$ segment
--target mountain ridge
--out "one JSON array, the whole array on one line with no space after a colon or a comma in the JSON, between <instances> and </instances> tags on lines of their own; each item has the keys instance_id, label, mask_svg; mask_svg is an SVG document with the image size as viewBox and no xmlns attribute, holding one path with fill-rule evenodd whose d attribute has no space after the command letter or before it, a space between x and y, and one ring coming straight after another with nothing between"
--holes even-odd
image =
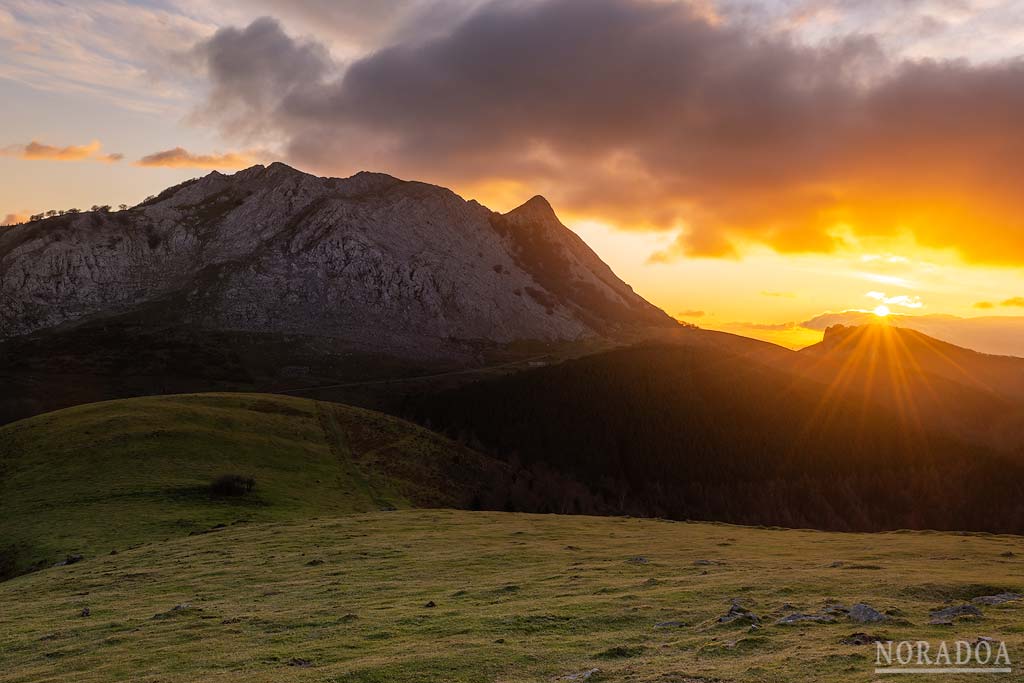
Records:
<instances>
[{"instance_id":1,"label":"mountain ridge","mask_svg":"<svg viewBox=\"0 0 1024 683\"><path fill-rule=\"evenodd\" d=\"M573 233L560 222L547 201L537 196L507 214L498 214L445 188L364 171L347 178L319 178L277 162L225 175L217 172L179 184L124 212L82 212L18 226L0 232L0 339L29 334L166 300L163 316L199 328L323 335L408 354L445 353L449 339L505 344L524 339L569 340L616 335L637 328L673 329L678 323L633 292Z\"/></svg>"}]
</instances>

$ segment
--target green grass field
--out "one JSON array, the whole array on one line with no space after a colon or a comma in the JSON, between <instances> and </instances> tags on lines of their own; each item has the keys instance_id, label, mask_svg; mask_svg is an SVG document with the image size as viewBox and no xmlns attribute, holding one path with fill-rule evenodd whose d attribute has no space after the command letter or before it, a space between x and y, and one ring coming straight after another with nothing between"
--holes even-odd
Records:
<instances>
[{"instance_id":1,"label":"green grass field","mask_svg":"<svg viewBox=\"0 0 1024 683\"><path fill-rule=\"evenodd\" d=\"M1019 587L1024 583L1024 538L908 532L868 535L850 535L649 520L435 510L403 510L297 522L238 525L212 533L153 544L0 582L0 681L345 681L369 683L439 681L551 681L597 669L588 680L669 682L744 681L874 681L874 646L840 643L855 631L897 639L1005 638L1014 658L1024 653L1024 603L983 608L984 619L948 627L927 626L929 609ZM777 626L773 621L792 611L817 612L830 599L849 605L860 600L900 616L890 624L871 625L847 623ZM717 624L735 598L763 619L764 627L751 633L747 624Z\"/></svg>"},{"instance_id":2,"label":"green grass field","mask_svg":"<svg viewBox=\"0 0 1024 683\"><path fill-rule=\"evenodd\" d=\"M312 400L255 394L205 394L132 399L85 405L39 416L0 427L0 576L51 565L73 554L91 557L140 543L169 539L244 520L267 522L404 507L463 507L471 493L501 465L419 427L375 412ZM214 498L207 489L213 479L229 472L254 477L256 491L241 498Z\"/></svg>"},{"instance_id":3,"label":"green grass field","mask_svg":"<svg viewBox=\"0 0 1024 683\"><path fill-rule=\"evenodd\" d=\"M857 535L634 519L459 511L507 473L504 466L414 425L376 413L327 403L265 395L203 394L136 399L80 406L0 427L0 545L10 573L39 570L0 582L0 682L310 681L368 683L414 682L629 681L657 683L707 683L727 681L874 681L874 645L843 643L855 632L892 640L1005 639L1015 662L1024 655L1024 599L981 608L984 616L946 626L929 625L930 611L983 596L1024 590L1024 537L914 532ZM835 623L776 624L780 617L865 602L889 616L883 624L859 624L837 613ZM257 489L244 497L223 499L210 495L209 482L224 472L254 476ZM735 602L759 617L759 629L744 620L719 623ZM84 557L72 564L55 564L72 553Z\"/></svg>"}]
</instances>

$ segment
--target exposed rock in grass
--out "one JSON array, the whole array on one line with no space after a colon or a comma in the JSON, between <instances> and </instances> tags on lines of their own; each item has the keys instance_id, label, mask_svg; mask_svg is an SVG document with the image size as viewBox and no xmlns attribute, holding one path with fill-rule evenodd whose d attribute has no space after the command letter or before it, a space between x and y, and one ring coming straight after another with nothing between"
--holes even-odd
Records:
<instances>
[{"instance_id":1,"label":"exposed rock in grass","mask_svg":"<svg viewBox=\"0 0 1024 683\"><path fill-rule=\"evenodd\" d=\"M880 636L867 634L862 632L857 632L840 640L840 643L844 645L859 646L867 645L878 642L883 642L886 640Z\"/></svg>"},{"instance_id":2,"label":"exposed rock in grass","mask_svg":"<svg viewBox=\"0 0 1024 683\"><path fill-rule=\"evenodd\" d=\"M836 619L833 616L825 614L805 614L797 612L786 616L776 621L776 625L793 625L805 623L835 623Z\"/></svg>"},{"instance_id":3,"label":"exposed rock in grass","mask_svg":"<svg viewBox=\"0 0 1024 683\"><path fill-rule=\"evenodd\" d=\"M595 676L599 675L601 671L599 668L593 668L588 670L572 674L565 675L557 680L574 681L588 680Z\"/></svg>"},{"instance_id":4,"label":"exposed rock in grass","mask_svg":"<svg viewBox=\"0 0 1024 683\"><path fill-rule=\"evenodd\" d=\"M55 564L55 566L63 566L75 564L82 561L84 558L84 556L79 554L68 554L65 559Z\"/></svg>"},{"instance_id":5,"label":"exposed rock in grass","mask_svg":"<svg viewBox=\"0 0 1024 683\"><path fill-rule=\"evenodd\" d=\"M424 608L436 608L437 604L432 600L427 602L424 606Z\"/></svg>"},{"instance_id":6,"label":"exposed rock in grass","mask_svg":"<svg viewBox=\"0 0 1024 683\"><path fill-rule=\"evenodd\" d=\"M306 566L315 567L313 566L318 566L324 564L324 560L322 559L317 558L311 560L306 563Z\"/></svg>"},{"instance_id":7,"label":"exposed rock in grass","mask_svg":"<svg viewBox=\"0 0 1024 683\"><path fill-rule=\"evenodd\" d=\"M878 623L886 621L886 616L865 603L859 603L852 606L847 615L850 620L859 623Z\"/></svg>"},{"instance_id":8,"label":"exposed rock in grass","mask_svg":"<svg viewBox=\"0 0 1024 683\"><path fill-rule=\"evenodd\" d=\"M972 601L974 604L991 606L1000 605L1008 602L1020 600L1024 598L1021 594L1011 593L1002 593L995 595L975 597Z\"/></svg>"},{"instance_id":9,"label":"exposed rock in grass","mask_svg":"<svg viewBox=\"0 0 1024 683\"><path fill-rule=\"evenodd\" d=\"M80 615L82 617L87 617L91 616L91 611L89 607L85 607L81 610Z\"/></svg>"},{"instance_id":10,"label":"exposed rock in grass","mask_svg":"<svg viewBox=\"0 0 1024 683\"><path fill-rule=\"evenodd\" d=\"M152 619L156 620L172 618L193 609L190 604L185 603L177 605L165 612L154 615Z\"/></svg>"},{"instance_id":11,"label":"exposed rock in grass","mask_svg":"<svg viewBox=\"0 0 1024 683\"><path fill-rule=\"evenodd\" d=\"M982 612L976 607L970 604L962 604L964 605L955 606L931 611L929 625L951 625L957 618L969 618L978 619L983 618Z\"/></svg>"},{"instance_id":12,"label":"exposed rock in grass","mask_svg":"<svg viewBox=\"0 0 1024 683\"><path fill-rule=\"evenodd\" d=\"M307 668L311 667L313 665L312 661L302 658L293 658L288 661L287 665L292 667Z\"/></svg>"},{"instance_id":13,"label":"exposed rock in grass","mask_svg":"<svg viewBox=\"0 0 1024 683\"><path fill-rule=\"evenodd\" d=\"M738 621L745 621L753 624L757 624L761 621L756 615L746 608L734 602L730 607L729 611L724 615L718 618L717 622L725 624L732 623Z\"/></svg>"},{"instance_id":14,"label":"exposed rock in grass","mask_svg":"<svg viewBox=\"0 0 1024 683\"><path fill-rule=\"evenodd\" d=\"M649 564L649 559L643 556L637 556L628 559L626 563L635 564Z\"/></svg>"},{"instance_id":15,"label":"exposed rock in grass","mask_svg":"<svg viewBox=\"0 0 1024 683\"><path fill-rule=\"evenodd\" d=\"M600 659L617 659L638 657L643 654L646 648L642 646L617 646L607 649L596 655Z\"/></svg>"}]
</instances>

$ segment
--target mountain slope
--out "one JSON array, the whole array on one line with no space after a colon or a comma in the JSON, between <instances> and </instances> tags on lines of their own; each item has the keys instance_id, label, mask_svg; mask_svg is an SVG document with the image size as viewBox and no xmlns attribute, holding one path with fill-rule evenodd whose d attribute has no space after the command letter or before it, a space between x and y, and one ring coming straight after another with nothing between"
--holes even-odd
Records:
<instances>
[{"instance_id":1,"label":"mountain slope","mask_svg":"<svg viewBox=\"0 0 1024 683\"><path fill-rule=\"evenodd\" d=\"M505 507L512 474L507 467L416 426L371 411L302 399L254 394L206 394L146 398L87 405L39 416L0 428L0 578L37 566L48 566L70 554L93 556L131 545L183 535L242 520L257 522L296 519L400 507ZM213 497L208 489L214 479L229 473L255 478L255 491L239 497Z\"/></svg>"},{"instance_id":2,"label":"mountain slope","mask_svg":"<svg viewBox=\"0 0 1024 683\"><path fill-rule=\"evenodd\" d=\"M640 298L557 219L545 200L536 198L504 217L443 188L365 172L345 179L314 177L276 162L268 167L256 166L230 176L215 173L170 189L135 208L114 213L94 212L63 216L0 230L0 339L130 311L144 311L149 318L207 329L311 335L345 340L351 348L385 350L408 356L452 355L456 342L506 344L520 340L571 340L679 326L672 319Z\"/></svg>"},{"instance_id":3,"label":"mountain slope","mask_svg":"<svg viewBox=\"0 0 1024 683\"><path fill-rule=\"evenodd\" d=\"M1024 532L1024 459L996 456L989 449L931 429L852 391L836 396L825 383L716 348L653 344L599 354L410 400L408 413L436 428L476 439L482 448L511 462L540 463L590 486L608 506L623 513L758 524L852 530L920 528Z\"/></svg>"}]
</instances>

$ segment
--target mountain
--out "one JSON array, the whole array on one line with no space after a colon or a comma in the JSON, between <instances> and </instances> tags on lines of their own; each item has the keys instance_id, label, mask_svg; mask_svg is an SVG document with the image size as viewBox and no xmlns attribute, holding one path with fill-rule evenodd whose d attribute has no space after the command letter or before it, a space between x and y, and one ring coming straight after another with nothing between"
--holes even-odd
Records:
<instances>
[{"instance_id":1,"label":"mountain","mask_svg":"<svg viewBox=\"0 0 1024 683\"><path fill-rule=\"evenodd\" d=\"M216 173L173 187L139 206L124 211L71 214L8 228L0 232L0 340L131 312L152 320L209 330L306 335L344 340L348 347L409 356L451 355L462 344L508 344L522 340L567 341L634 333L644 328L671 329L679 324L632 291L582 241L560 223L548 203L538 196L504 216L440 187L364 172L346 179L314 177L277 162L268 167L256 166L229 176Z\"/></svg>"},{"instance_id":2,"label":"mountain","mask_svg":"<svg viewBox=\"0 0 1024 683\"><path fill-rule=\"evenodd\" d=\"M384 408L393 387L383 381L496 367L532 359L570 356L651 336L680 334L686 328L632 291L576 235L561 224L547 201L538 196L503 216L440 187L364 172L345 179L315 177L278 163L224 175L216 172L171 188L131 209L68 214L0 230L0 423L72 405L131 396L202 391L276 391L332 386L316 397Z\"/></svg>"},{"instance_id":3,"label":"mountain","mask_svg":"<svg viewBox=\"0 0 1024 683\"><path fill-rule=\"evenodd\" d=\"M1024 458L999 454L982 442L969 440L937 423L915 421L852 386L834 391L835 374L820 380L801 370L716 348L648 343L409 399L406 414L513 464L542 465L587 485L606 506L633 515L859 531L916 528L1024 532ZM1007 406L1000 397L984 393L993 406ZM962 393L945 394L953 411ZM792 354L794 364L811 359Z\"/></svg>"}]
</instances>

